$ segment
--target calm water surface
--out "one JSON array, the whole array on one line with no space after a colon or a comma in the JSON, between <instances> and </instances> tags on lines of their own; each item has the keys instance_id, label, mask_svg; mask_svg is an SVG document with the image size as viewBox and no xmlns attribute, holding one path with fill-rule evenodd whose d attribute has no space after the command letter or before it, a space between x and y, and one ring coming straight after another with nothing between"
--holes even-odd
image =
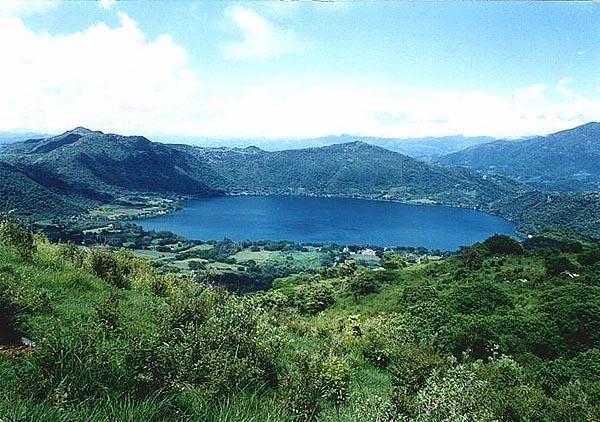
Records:
<instances>
[{"instance_id":1,"label":"calm water surface","mask_svg":"<svg viewBox=\"0 0 600 422\"><path fill-rule=\"evenodd\" d=\"M505 219L474 210L435 206L421 206L396 203L340 198L290 197L279 196L232 196L195 200L185 203L183 209L167 215L134 221L148 230L168 230L191 239L219 240L225 237L235 240L287 240L299 242L334 242L340 244L372 244L386 246L422 246L432 249L451 250L483 240L496 233L515 235L515 225Z\"/></svg>"}]
</instances>

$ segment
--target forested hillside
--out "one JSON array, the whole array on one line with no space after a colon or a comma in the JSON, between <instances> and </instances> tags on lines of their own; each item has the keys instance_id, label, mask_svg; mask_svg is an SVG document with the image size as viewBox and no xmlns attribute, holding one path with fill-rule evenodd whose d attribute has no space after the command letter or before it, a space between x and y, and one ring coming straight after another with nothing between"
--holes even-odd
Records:
<instances>
[{"instance_id":1,"label":"forested hillside","mask_svg":"<svg viewBox=\"0 0 600 422\"><path fill-rule=\"evenodd\" d=\"M198 178L193 176L206 170L201 162L188 162L190 158L174 149L159 143L154 143L141 136L123 136L91 131L83 128L77 128L61 135L49 138L35 139L8 145L3 151L4 159L9 161L39 183L62 193L83 195L94 199L109 200L115 193L125 191L160 192L201 195L211 194L211 190Z\"/></svg>"},{"instance_id":2,"label":"forested hillside","mask_svg":"<svg viewBox=\"0 0 600 422\"><path fill-rule=\"evenodd\" d=\"M0 418L7 420L75 421L80 420L203 420L226 421L254 420L419 421L516 421L547 420L597 421L600 416L600 302L600 245L532 239L523 244L499 235L447 259L408 265L401 256L386 251L381 268L369 270L350 260L314 275L299 275L277 280L272 291L243 296L173 275L157 275L144 263L125 251L85 250L66 244L51 245L15 221L0 221Z\"/></svg>"},{"instance_id":3,"label":"forested hillside","mask_svg":"<svg viewBox=\"0 0 600 422\"><path fill-rule=\"evenodd\" d=\"M0 212L14 212L24 217L38 219L51 218L58 215L73 215L84 210L83 203L59 195L42 185L37 183L25 174L14 167L4 163L0 162Z\"/></svg>"},{"instance_id":4,"label":"forested hillside","mask_svg":"<svg viewBox=\"0 0 600 422\"><path fill-rule=\"evenodd\" d=\"M141 136L122 136L78 128L57 136L8 144L0 154L0 159L18 171L19 182L11 183L7 177L4 182L5 189L14 189L9 200L20 205L15 208L23 215L52 214L66 216L86 205L118 202L122 195L150 194L159 196L184 195L194 197L229 194L343 196L474 208L504 216L516 222L523 233L538 233L563 223L583 237L598 238L600 233L593 211L598 208L600 201L598 195L579 193L552 193L553 201L547 201L545 195L535 191L531 186L505 176L481 173L467 168L432 165L386 149L360 142L340 144L323 147L281 151L265 151L258 148L204 148L185 145L153 143ZM49 192L39 204L47 203L54 208L35 207L36 202L19 199L27 197L19 187L26 183L34 187L32 191ZM592 138L596 126L589 125L570 131L583 137L576 142L598 145ZM579 163L581 170L597 164L592 153L588 161ZM545 168L534 169L541 175L561 166L547 164ZM70 209L64 208L61 203L74 203L77 207ZM0 210L7 211L10 204L5 199ZM532 179L520 178L529 183ZM515 154L503 152L507 156Z\"/></svg>"},{"instance_id":5,"label":"forested hillside","mask_svg":"<svg viewBox=\"0 0 600 422\"><path fill-rule=\"evenodd\" d=\"M208 149L179 146L205 161L217 177L213 181L215 188L230 193L357 196L371 198L438 203L466 206L475 206L489 202L518 190L522 186L502 178L484 177L468 170L436 167L416 160L407 156L361 142L355 142L316 148L269 152L257 148L235 149Z\"/></svg>"},{"instance_id":6,"label":"forested hillside","mask_svg":"<svg viewBox=\"0 0 600 422\"><path fill-rule=\"evenodd\" d=\"M55 137L36 139L9 145L4 150L4 159L9 161L36 181L60 192L82 194L95 199L107 198L119 190L159 192L198 195L207 195L219 193L280 194L357 196L431 202L465 206L478 206L518 190L520 186L505 179L488 177L484 178L474 172L431 166L401 154L359 142L316 148L270 152L251 147L243 149L219 148L203 148L153 143L142 137L128 137L101 133L78 128Z\"/></svg>"},{"instance_id":7,"label":"forested hillside","mask_svg":"<svg viewBox=\"0 0 600 422\"><path fill-rule=\"evenodd\" d=\"M494 174L500 174L513 177L538 189L549 191L600 191L600 123L589 123L578 127L546 136L516 141L498 141L472 147L440 158L439 163L457 166L464 166Z\"/></svg>"},{"instance_id":8,"label":"forested hillside","mask_svg":"<svg viewBox=\"0 0 600 422\"><path fill-rule=\"evenodd\" d=\"M345 143L361 142L398 152L423 161L431 161L445 155L462 150L471 146L492 142L495 138L479 136L475 137L468 137L460 135L436 137L412 138L384 138L348 135L340 135L306 139L242 139L182 138L183 143L213 147L230 147L235 146L240 147L255 146L268 151L277 151L293 149L301 149L328 146Z\"/></svg>"}]
</instances>

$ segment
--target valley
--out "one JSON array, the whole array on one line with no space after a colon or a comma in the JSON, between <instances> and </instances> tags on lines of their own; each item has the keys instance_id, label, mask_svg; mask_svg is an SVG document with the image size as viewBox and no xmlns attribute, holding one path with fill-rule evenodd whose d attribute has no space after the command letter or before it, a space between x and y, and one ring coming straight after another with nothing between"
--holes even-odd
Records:
<instances>
[{"instance_id":1,"label":"valley","mask_svg":"<svg viewBox=\"0 0 600 422\"><path fill-rule=\"evenodd\" d=\"M265 151L254 147L242 148L203 148L186 145L154 143L141 136L121 136L78 128L57 136L12 143L0 150L0 160L7 175L0 180L0 190L16 184L11 180L17 178L56 197L49 209L28 201L23 190L3 196L11 201L2 205L5 212L14 207L29 220L62 221L62 226L77 213L78 219L107 220L162 214L177 208L184 199L229 195L278 195L355 198L448 206L481 210L513 221L521 235L538 234L563 228L580 236L591 238L600 237L597 211L599 204L597 195L580 192L565 192L545 191L507 176L485 173L465 168L429 164L361 141L315 148L279 151ZM587 133L595 127L587 127Z\"/></svg>"},{"instance_id":2,"label":"valley","mask_svg":"<svg viewBox=\"0 0 600 422\"><path fill-rule=\"evenodd\" d=\"M244 1L0 0L0 422L600 422L600 30L600 2L380 1Z\"/></svg>"}]
</instances>

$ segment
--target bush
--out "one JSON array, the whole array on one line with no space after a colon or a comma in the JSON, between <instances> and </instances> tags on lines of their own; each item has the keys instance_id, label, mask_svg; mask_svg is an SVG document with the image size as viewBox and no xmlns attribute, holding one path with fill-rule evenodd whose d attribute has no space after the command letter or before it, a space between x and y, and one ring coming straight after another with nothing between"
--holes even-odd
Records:
<instances>
[{"instance_id":1,"label":"bush","mask_svg":"<svg viewBox=\"0 0 600 422\"><path fill-rule=\"evenodd\" d=\"M512 302L509 296L498 284L490 282L476 282L474 283L458 287L452 290L449 297L449 303L452 304L456 312L464 314L492 314L497 307L512 307Z\"/></svg>"},{"instance_id":2,"label":"bush","mask_svg":"<svg viewBox=\"0 0 600 422\"><path fill-rule=\"evenodd\" d=\"M63 259L73 264L75 267L80 268L83 266L86 254L80 249L72 243L58 243L53 250L54 253L59 259Z\"/></svg>"},{"instance_id":3,"label":"bush","mask_svg":"<svg viewBox=\"0 0 600 422\"><path fill-rule=\"evenodd\" d=\"M350 368L346 358L332 354L324 355L320 353L309 353L304 351L296 354L292 359L293 367L286 378L286 392L285 405L291 414L302 420L315 420L325 403L332 403L338 405L345 403L348 398L350 385Z\"/></svg>"},{"instance_id":4,"label":"bush","mask_svg":"<svg viewBox=\"0 0 600 422\"><path fill-rule=\"evenodd\" d=\"M91 250L86 259L89 270L95 275L101 278L112 285L119 288L127 288L131 287L131 282L130 278L136 271L141 269L143 266L130 252L122 249L114 253L104 248L98 247Z\"/></svg>"},{"instance_id":5,"label":"bush","mask_svg":"<svg viewBox=\"0 0 600 422\"><path fill-rule=\"evenodd\" d=\"M32 257L36 250L34 234L30 227L13 218L7 217L3 217L0 221L0 245L12 250L19 254L23 258L28 259Z\"/></svg>"},{"instance_id":6,"label":"bush","mask_svg":"<svg viewBox=\"0 0 600 422\"><path fill-rule=\"evenodd\" d=\"M590 267L599 262L600 262L600 248L595 248L585 252L579 255L577 258L578 263L584 266Z\"/></svg>"},{"instance_id":7,"label":"bush","mask_svg":"<svg viewBox=\"0 0 600 422\"><path fill-rule=\"evenodd\" d=\"M571 353L593 347L600 348L600 287L577 284L573 284L552 289L546 292L541 299L544 308L551 320L555 322L569 349L567 352Z\"/></svg>"},{"instance_id":8,"label":"bush","mask_svg":"<svg viewBox=\"0 0 600 422\"><path fill-rule=\"evenodd\" d=\"M519 255L523 253L523 248L521 244L513 238L509 236L503 235L494 235L483 242L483 244L487 250L491 253L496 254Z\"/></svg>"},{"instance_id":9,"label":"bush","mask_svg":"<svg viewBox=\"0 0 600 422\"><path fill-rule=\"evenodd\" d=\"M327 308L327 307L335 302L335 297L333 288L330 285L322 283L317 283L313 284L303 285L296 289L294 300L295 305L301 313L315 314Z\"/></svg>"},{"instance_id":10,"label":"bush","mask_svg":"<svg viewBox=\"0 0 600 422\"><path fill-rule=\"evenodd\" d=\"M391 251L385 251L382 258L381 265L385 268L389 270L394 270L406 267L407 265L406 261L402 257L395 253Z\"/></svg>"},{"instance_id":11,"label":"bush","mask_svg":"<svg viewBox=\"0 0 600 422\"><path fill-rule=\"evenodd\" d=\"M551 256L546 258L544 263L546 270L547 274L552 276L556 276L566 271L576 271L576 266L568 258L560 256Z\"/></svg>"},{"instance_id":12,"label":"bush","mask_svg":"<svg viewBox=\"0 0 600 422\"><path fill-rule=\"evenodd\" d=\"M348 288L350 292L354 297L363 296L369 294L378 292L381 284L380 279L377 274L372 271L357 271L353 276L349 278L348 283Z\"/></svg>"},{"instance_id":13,"label":"bush","mask_svg":"<svg viewBox=\"0 0 600 422\"><path fill-rule=\"evenodd\" d=\"M173 295L168 309L162 320L156 337L139 342L132 348L128 356L128 364L136 374L137 389L141 392L149 392L160 389L178 388L182 386L201 387L207 397L216 397L249 385L277 385L279 371L278 362L280 348L280 337L265 314L259 309L253 299L237 297L223 290L197 285L189 285Z\"/></svg>"},{"instance_id":14,"label":"bush","mask_svg":"<svg viewBox=\"0 0 600 422\"><path fill-rule=\"evenodd\" d=\"M425 386L419 392L416 397L414 421L476 421L480 422L497 420L497 416L493 414L491 405L489 384L485 381L478 378L475 372L466 365L460 365L451 369L445 374L436 372L427 380Z\"/></svg>"},{"instance_id":15,"label":"bush","mask_svg":"<svg viewBox=\"0 0 600 422\"><path fill-rule=\"evenodd\" d=\"M481 246L474 245L470 247L462 247L458 253L458 257L461 262L467 267L471 269L476 269L480 268L483 263L485 256L485 252Z\"/></svg>"}]
</instances>

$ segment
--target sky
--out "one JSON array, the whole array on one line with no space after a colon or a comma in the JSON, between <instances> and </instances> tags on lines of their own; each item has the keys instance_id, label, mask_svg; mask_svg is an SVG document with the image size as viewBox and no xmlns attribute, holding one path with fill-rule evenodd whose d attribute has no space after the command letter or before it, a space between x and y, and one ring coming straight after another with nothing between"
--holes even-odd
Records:
<instances>
[{"instance_id":1,"label":"sky","mask_svg":"<svg viewBox=\"0 0 600 422\"><path fill-rule=\"evenodd\" d=\"M78 126L109 132L160 137L187 137L295 139L344 134L393 138L453 135L506 137L510 138L549 133L600 119L600 3L596 2L462 2L339 2L113 1L0 1L0 131L30 131L57 133Z\"/></svg>"}]
</instances>

